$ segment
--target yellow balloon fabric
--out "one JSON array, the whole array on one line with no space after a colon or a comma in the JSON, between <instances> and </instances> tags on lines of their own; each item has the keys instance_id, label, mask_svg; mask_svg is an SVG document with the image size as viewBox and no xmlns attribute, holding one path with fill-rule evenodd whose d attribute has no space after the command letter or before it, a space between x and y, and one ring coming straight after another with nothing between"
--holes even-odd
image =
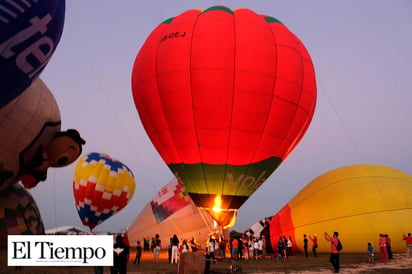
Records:
<instances>
[{"instance_id":1,"label":"yellow balloon fabric","mask_svg":"<svg viewBox=\"0 0 412 274\"><path fill-rule=\"evenodd\" d=\"M346 252L366 252L368 242L372 243L377 252L379 248L378 244L379 234L388 234L392 241L392 250L396 252L405 251L405 243L402 239L402 235L412 230L412 176L393 168L377 165L354 165L336 169L326 173L315 179L294 197L289 203L295 228L295 235L298 239L303 238L303 234L317 234L319 239L319 251L330 251L330 245L323 237L324 232L332 233L338 231ZM303 240L301 244L303 249Z\"/></svg>"},{"instance_id":2,"label":"yellow balloon fabric","mask_svg":"<svg viewBox=\"0 0 412 274\"><path fill-rule=\"evenodd\" d=\"M295 251L303 251L303 235L312 236L317 233L318 243L318 252L330 252L330 243L325 240L324 232L328 232L330 236L336 230L344 247L342 252L355 253L366 253L368 241L374 246L375 252L379 253L379 234L388 234L391 239L392 252L406 252L406 246L402 235L412 231L412 177L406 173L390 167L378 165L361 164L338 168L328 172L314 179L294 197L290 201L290 202L268 221L272 248L277 248L277 241L280 236L292 237ZM309 240L309 252L312 244Z\"/></svg>"}]
</instances>

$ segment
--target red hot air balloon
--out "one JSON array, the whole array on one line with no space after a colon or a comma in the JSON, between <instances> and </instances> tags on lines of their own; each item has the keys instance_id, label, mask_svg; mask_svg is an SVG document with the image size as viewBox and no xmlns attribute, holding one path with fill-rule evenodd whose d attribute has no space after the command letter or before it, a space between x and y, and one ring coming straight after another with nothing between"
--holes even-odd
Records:
<instances>
[{"instance_id":1,"label":"red hot air balloon","mask_svg":"<svg viewBox=\"0 0 412 274\"><path fill-rule=\"evenodd\" d=\"M144 127L153 144L174 174L182 181L190 196L198 207L206 209L221 226L234 225L237 210L273 172L290 153L302 138L312 119L316 103L316 85L314 68L310 57L302 42L277 19L259 14L247 9L231 10L225 7L216 6L205 10L189 10L160 24L149 36L136 57L132 74L132 87L135 104Z\"/></svg>"}]
</instances>

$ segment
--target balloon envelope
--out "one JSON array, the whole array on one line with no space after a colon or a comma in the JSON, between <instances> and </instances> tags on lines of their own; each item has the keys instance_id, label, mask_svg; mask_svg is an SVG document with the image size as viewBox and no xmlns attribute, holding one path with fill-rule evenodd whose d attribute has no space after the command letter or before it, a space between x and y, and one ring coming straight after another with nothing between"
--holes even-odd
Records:
<instances>
[{"instance_id":1,"label":"balloon envelope","mask_svg":"<svg viewBox=\"0 0 412 274\"><path fill-rule=\"evenodd\" d=\"M301 41L280 22L274 18L258 14L248 9L231 10L225 7L216 6L205 10L190 10L163 22L150 35L137 55L132 72L132 87L135 104L144 127L153 144L174 174L182 181L190 196L197 206L208 210L220 225L229 226L234 223L237 210L258 188L290 153L303 136L311 121L316 103L316 86L314 69L310 56Z\"/></svg>"},{"instance_id":2,"label":"balloon envelope","mask_svg":"<svg viewBox=\"0 0 412 274\"><path fill-rule=\"evenodd\" d=\"M344 252L362 253L366 251L367 243L371 242L377 252L379 252L378 238L380 234L388 234L392 240L392 251L397 252L406 252L405 243L402 239L402 234L409 232L412 225L412 201L409 196L412 191L412 176L396 169L379 165L369 165L363 164L343 167L332 170L316 178L291 199L277 214L266 219L264 232L271 240L271 247L277 251L277 241L280 236L292 237L295 251L303 251L303 234L311 235L318 234L318 252L330 252L330 243L325 241L324 234L326 230L331 236L334 231L338 232L344 247Z\"/></svg>"},{"instance_id":3,"label":"balloon envelope","mask_svg":"<svg viewBox=\"0 0 412 274\"><path fill-rule=\"evenodd\" d=\"M214 222L207 212L198 209L186 192L185 188L174 178L158 192L139 214L128 229L127 234L130 245L135 246L137 241L140 241L143 247L143 238L152 237L159 233L163 248L167 247L170 238L175 234L181 239L185 239L189 241L195 236L199 244L204 244L209 237L209 234L214 231Z\"/></svg>"},{"instance_id":4,"label":"balloon envelope","mask_svg":"<svg viewBox=\"0 0 412 274\"><path fill-rule=\"evenodd\" d=\"M74 172L73 191L77 210L82 223L87 226L92 230L95 226L99 224L118 212L126 206L133 196L135 189L135 179L131 170L124 164L112 158L106 154L93 152L83 156L79 159Z\"/></svg>"},{"instance_id":5,"label":"balloon envelope","mask_svg":"<svg viewBox=\"0 0 412 274\"><path fill-rule=\"evenodd\" d=\"M41 72L48 62L61 38L64 23L65 7L65 0L44 0L40 1L1 1L0 19L0 108L6 105L24 91Z\"/></svg>"},{"instance_id":6,"label":"balloon envelope","mask_svg":"<svg viewBox=\"0 0 412 274\"><path fill-rule=\"evenodd\" d=\"M27 90L4 107L0 109L0 190L18 181L20 176L27 170L26 164L34 158L42 155L46 148L60 130L61 124L60 110L54 97L51 92L42 80L38 77Z\"/></svg>"},{"instance_id":7,"label":"balloon envelope","mask_svg":"<svg viewBox=\"0 0 412 274\"><path fill-rule=\"evenodd\" d=\"M14 184L0 192L0 247L4 247L7 246L7 235L31 235L44 234L44 225L38 208L31 194L19 184Z\"/></svg>"}]
</instances>

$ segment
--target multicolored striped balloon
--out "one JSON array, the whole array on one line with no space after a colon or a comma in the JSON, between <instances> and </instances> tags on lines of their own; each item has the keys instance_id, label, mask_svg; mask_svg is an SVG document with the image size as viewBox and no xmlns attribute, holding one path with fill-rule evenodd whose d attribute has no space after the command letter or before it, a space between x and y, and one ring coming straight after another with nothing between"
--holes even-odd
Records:
<instances>
[{"instance_id":1,"label":"multicolored striped balloon","mask_svg":"<svg viewBox=\"0 0 412 274\"><path fill-rule=\"evenodd\" d=\"M133 196L135 189L135 181L133 173L127 166L105 154L101 153L90 153L90 154L82 156L78 162L74 173L73 190L77 210L83 224L87 226L92 230L97 225L101 223L125 207L129 202Z\"/></svg>"}]
</instances>

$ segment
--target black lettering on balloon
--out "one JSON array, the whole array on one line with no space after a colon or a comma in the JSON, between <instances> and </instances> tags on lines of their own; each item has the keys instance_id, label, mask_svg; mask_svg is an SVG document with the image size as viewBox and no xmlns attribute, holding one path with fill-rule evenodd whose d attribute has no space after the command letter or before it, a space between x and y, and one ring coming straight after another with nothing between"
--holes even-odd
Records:
<instances>
[{"instance_id":1,"label":"black lettering on balloon","mask_svg":"<svg viewBox=\"0 0 412 274\"><path fill-rule=\"evenodd\" d=\"M172 32L168 34L166 34L160 39L160 43L164 42L169 39L180 38L181 38L185 37L186 33L186 32L181 33L177 31L178 32Z\"/></svg>"}]
</instances>

